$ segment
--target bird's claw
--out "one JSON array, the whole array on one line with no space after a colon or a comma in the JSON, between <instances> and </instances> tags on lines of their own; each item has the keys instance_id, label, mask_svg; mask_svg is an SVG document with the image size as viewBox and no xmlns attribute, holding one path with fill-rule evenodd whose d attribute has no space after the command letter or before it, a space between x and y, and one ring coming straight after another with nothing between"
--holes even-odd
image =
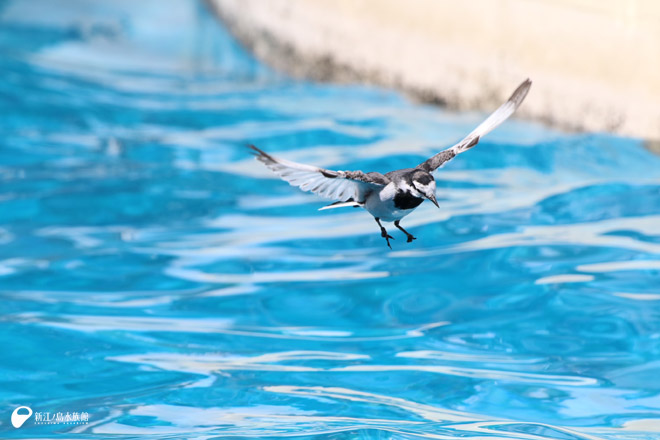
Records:
<instances>
[{"instance_id":1,"label":"bird's claw","mask_svg":"<svg viewBox=\"0 0 660 440\"><path fill-rule=\"evenodd\" d=\"M387 232L383 227L381 230L381 237L385 238L388 246L391 250L392 249L391 245L389 241L390 239L394 240L394 237L393 237L387 233Z\"/></svg>"},{"instance_id":2,"label":"bird's claw","mask_svg":"<svg viewBox=\"0 0 660 440\"><path fill-rule=\"evenodd\" d=\"M411 243L414 240L416 240L416 237L412 236L413 235L408 235L407 238L407 243Z\"/></svg>"}]
</instances>

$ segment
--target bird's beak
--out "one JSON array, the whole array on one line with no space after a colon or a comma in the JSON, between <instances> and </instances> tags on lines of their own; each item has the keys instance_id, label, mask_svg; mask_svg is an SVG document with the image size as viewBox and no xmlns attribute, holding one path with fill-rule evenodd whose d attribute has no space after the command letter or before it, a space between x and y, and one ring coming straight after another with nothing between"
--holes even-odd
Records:
<instances>
[{"instance_id":1,"label":"bird's beak","mask_svg":"<svg viewBox=\"0 0 660 440\"><path fill-rule=\"evenodd\" d=\"M439 208L438 202L437 202L435 194L431 194L426 197L435 205L435 206Z\"/></svg>"}]
</instances>

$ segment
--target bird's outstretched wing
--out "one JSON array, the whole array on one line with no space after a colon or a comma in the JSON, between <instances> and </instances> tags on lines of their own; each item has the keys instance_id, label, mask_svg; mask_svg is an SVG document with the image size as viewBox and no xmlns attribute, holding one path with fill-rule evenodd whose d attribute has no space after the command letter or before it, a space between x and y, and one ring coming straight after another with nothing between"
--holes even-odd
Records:
<instances>
[{"instance_id":1,"label":"bird's outstretched wing","mask_svg":"<svg viewBox=\"0 0 660 440\"><path fill-rule=\"evenodd\" d=\"M282 179L305 191L309 191L326 198L342 201L352 200L361 202L367 192L380 189L389 183L389 179L379 173L364 173L360 171L335 171L298 163L274 157L252 145L248 146L255 152L256 158L264 164Z\"/></svg>"},{"instance_id":2,"label":"bird's outstretched wing","mask_svg":"<svg viewBox=\"0 0 660 440\"><path fill-rule=\"evenodd\" d=\"M516 89L508 100L503 104L475 129L462 140L453 146L435 155L416 167L428 172L432 172L445 163L452 159L457 155L473 147L479 142L480 138L494 129L502 123L512 115L520 105L526 96L532 83L528 78Z\"/></svg>"}]
</instances>

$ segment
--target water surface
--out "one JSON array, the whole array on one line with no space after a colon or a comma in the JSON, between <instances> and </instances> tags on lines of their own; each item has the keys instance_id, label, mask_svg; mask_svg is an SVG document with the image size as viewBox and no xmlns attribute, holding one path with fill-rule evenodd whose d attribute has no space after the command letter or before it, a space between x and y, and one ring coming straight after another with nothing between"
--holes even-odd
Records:
<instances>
[{"instance_id":1,"label":"water surface","mask_svg":"<svg viewBox=\"0 0 660 440\"><path fill-rule=\"evenodd\" d=\"M648 152L640 141L597 134L565 134L519 120L510 121L437 173L439 209L425 203L402 224L419 239L409 244L392 226L393 250L387 248L372 217L359 209L317 211L325 202L282 183L251 157L245 146L248 142L288 159L333 168L383 172L413 165L466 135L485 115L474 113L458 114L412 103L395 92L368 87L316 84L284 78L257 62L233 40L202 3L187 0L155 1L10 0L0 3L0 359L0 436L16 438L274 438L296 436L308 438L648 439L660 438L660 158ZM19 430L9 425L9 413L20 404L41 412L89 412L89 425L37 425L32 418Z\"/></svg>"}]
</instances>

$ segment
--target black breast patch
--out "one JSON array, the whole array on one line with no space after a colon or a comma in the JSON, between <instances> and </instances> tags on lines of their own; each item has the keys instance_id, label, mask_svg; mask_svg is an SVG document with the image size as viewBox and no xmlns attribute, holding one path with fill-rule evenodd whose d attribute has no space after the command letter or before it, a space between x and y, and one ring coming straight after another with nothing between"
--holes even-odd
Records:
<instances>
[{"instance_id":1,"label":"black breast patch","mask_svg":"<svg viewBox=\"0 0 660 440\"><path fill-rule=\"evenodd\" d=\"M423 198L419 198L414 196L408 192L400 192L395 195L394 200L394 204L396 208L404 210L408 210L413 209L420 205L423 201Z\"/></svg>"}]
</instances>

